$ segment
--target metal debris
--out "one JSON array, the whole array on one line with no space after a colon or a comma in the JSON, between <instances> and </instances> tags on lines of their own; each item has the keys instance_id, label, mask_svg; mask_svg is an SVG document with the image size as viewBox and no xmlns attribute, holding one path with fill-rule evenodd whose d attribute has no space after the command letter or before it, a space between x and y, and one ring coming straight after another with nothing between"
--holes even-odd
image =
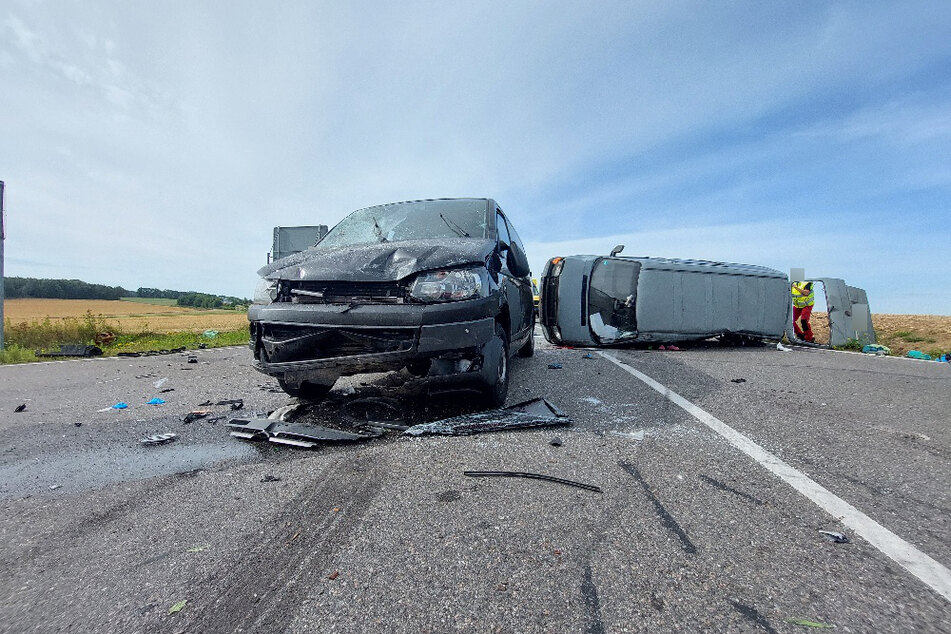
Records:
<instances>
[{"instance_id":1,"label":"metal debris","mask_svg":"<svg viewBox=\"0 0 951 634\"><path fill-rule=\"evenodd\" d=\"M507 408L461 415L411 427L405 431L404 435L416 436L429 435L469 435L477 433L546 426L567 425L572 422L562 410L544 399L533 399Z\"/></svg>"},{"instance_id":2,"label":"metal debris","mask_svg":"<svg viewBox=\"0 0 951 634\"><path fill-rule=\"evenodd\" d=\"M211 412L207 410L195 410L186 414L182 419L183 423L187 424L200 419L207 417Z\"/></svg>"},{"instance_id":3,"label":"metal debris","mask_svg":"<svg viewBox=\"0 0 951 634\"><path fill-rule=\"evenodd\" d=\"M329 442L356 441L379 437L383 432L379 429L356 432L350 432L313 425L297 423L286 423L270 418L258 418L254 419L233 419L227 424L233 430L229 433L235 437L251 440L256 439L265 439L271 442L308 448L312 448L319 442Z\"/></svg>"},{"instance_id":4,"label":"metal debris","mask_svg":"<svg viewBox=\"0 0 951 634\"><path fill-rule=\"evenodd\" d=\"M543 480L580 488L600 493L602 492L601 488L597 486L583 483L547 475L524 472L504 471L464 471L463 475L471 477L516 477Z\"/></svg>"},{"instance_id":5,"label":"metal debris","mask_svg":"<svg viewBox=\"0 0 951 634\"><path fill-rule=\"evenodd\" d=\"M850 539L844 534L840 532L833 531L819 530L818 532L827 538L831 541L835 543L850 543Z\"/></svg>"},{"instance_id":6,"label":"metal debris","mask_svg":"<svg viewBox=\"0 0 951 634\"><path fill-rule=\"evenodd\" d=\"M71 344L61 345L59 351L37 352L35 356L42 357L85 357L100 356L104 353L101 348L91 345Z\"/></svg>"},{"instance_id":7,"label":"metal debris","mask_svg":"<svg viewBox=\"0 0 951 634\"><path fill-rule=\"evenodd\" d=\"M344 416L353 421L360 423L367 423L392 429L410 429L409 425L399 424L405 419L402 405L395 399L384 397L365 397L346 402L341 410Z\"/></svg>"},{"instance_id":8,"label":"metal debris","mask_svg":"<svg viewBox=\"0 0 951 634\"><path fill-rule=\"evenodd\" d=\"M140 444L148 446L165 444L173 441L177 438L177 434L169 432L168 433L158 434L149 436L140 440Z\"/></svg>"},{"instance_id":9,"label":"metal debris","mask_svg":"<svg viewBox=\"0 0 951 634\"><path fill-rule=\"evenodd\" d=\"M547 365L548 369L563 369L563 365L560 363L551 363Z\"/></svg>"}]
</instances>

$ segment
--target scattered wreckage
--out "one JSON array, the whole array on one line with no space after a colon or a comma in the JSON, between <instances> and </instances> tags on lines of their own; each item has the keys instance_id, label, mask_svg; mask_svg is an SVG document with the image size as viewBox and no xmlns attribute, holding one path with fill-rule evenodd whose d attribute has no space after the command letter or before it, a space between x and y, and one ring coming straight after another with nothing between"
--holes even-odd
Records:
<instances>
[{"instance_id":1,"label":"scattered wreckage","mask_svg":"<svg viewBox=\"0 0 951 634\"><path fill-rule=\"evenodd\" d=\"M385 431L392 430L401 431L404 436L445 435L465 436L479 433L532 428L536 427L570 425L572 421L564 412L547 400L535 398L506 408L459 415L436 421L411 426L396 424L391 419L381 422L370 420L363 421L355 420L345 429L339 429L297 421L289 422L283 420L299 406L294 405L279 409L266 418L233 419L228 422L231 436L248 440L264 440L275 443L311 448L322 442L348 442L379 438ZM385 399L357 399L367 401Z\"/></svg>"},{"instance_id":2,"label":"scattered wreckage","mask_svg":"<svg viewBox=\"0 0 951 634\"><path fill-rule=\"evenodd\" d=\"M413 374L446 381L465 381L478 385L488 406L499 407L505 402L509 379L509 357L515 352L530 357L534 350L534 309L529 264L520 238L494 199L438 199L387 204L358 210L343 219L312 247L264 266L249 314L254 368L277 378L286 393L313 401L325 397L339 376L406 368Z\"/></svg>"}]
</instances>

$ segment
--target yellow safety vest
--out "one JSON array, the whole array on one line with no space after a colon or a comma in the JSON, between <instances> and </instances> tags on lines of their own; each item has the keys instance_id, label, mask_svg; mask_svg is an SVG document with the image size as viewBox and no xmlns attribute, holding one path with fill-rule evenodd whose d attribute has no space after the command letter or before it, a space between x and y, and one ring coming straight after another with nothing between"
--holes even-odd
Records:
<instances>
[{"instance_id":1,"label":"yellow safety vest","mask_svg":"<svg viewBox=\"0 0 951 634\"><path fill-rule=\"evenodd\" d=\"M815 302L815 293L812 283L793 283L791 289L793 305L799 308L803 308L809 306L813 306Z\"/></svg>"}]
</instances>

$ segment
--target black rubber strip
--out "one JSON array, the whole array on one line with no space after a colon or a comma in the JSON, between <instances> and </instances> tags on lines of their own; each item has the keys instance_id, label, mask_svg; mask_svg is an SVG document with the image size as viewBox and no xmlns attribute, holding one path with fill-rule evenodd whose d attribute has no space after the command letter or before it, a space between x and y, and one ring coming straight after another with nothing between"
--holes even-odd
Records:
<instances>
[{"instance_id":1,"label":"black rubber strip","mask_svg":"<svg viewBox=\"0 0 951 634\"><path fill-rule=\"evenodd\" d=\"M600 493L602 492L600 487L547 475L524 472L502 471L464 471L463 475L471 477L519 477L533 479L543 480L580 488Z\"/></svg>"}]
</instances>

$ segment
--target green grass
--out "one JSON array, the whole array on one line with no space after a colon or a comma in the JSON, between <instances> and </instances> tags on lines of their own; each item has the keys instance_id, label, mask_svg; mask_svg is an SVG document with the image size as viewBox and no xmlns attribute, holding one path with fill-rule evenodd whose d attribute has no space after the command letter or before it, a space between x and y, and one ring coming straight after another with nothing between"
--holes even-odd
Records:
<instances>
[{"instance_id":1,"label":"green grass","mask_svg":"<svg viewBox=\"0 0 951 634\"><path fill-rule=\"evenodd\" d=\"M923 336L912 332L902 331L894 334L909 343L917 343L921 342L930 343L935 343L936 339Z\"/></svg>"},{"instance_id":2,"label":"green grass","mask_svg":"<svg viewBox=\"0 0 951 634\"><path fill-rule=\"evenodd\" d=\"M177 306L177 300L168 298L153 298L131 297L121 297L121 301L127 301L160 306Z\"/></svg>"},{"instance_id":3,"label":"green grass","mask_svg":"<svg viewBox=\"0 0 951 634\"><path fill-rule=\"evenodd\" d=\"M177 348L196 349L202 346L212 348L247 344L249 337L247 328L230 331L221 331L213 338L206 337L199 333L175 333L167 334L148 332L123 332L116 324L107 322L102 316L95 316L88 312L83 318L68 318L52 321L48 319L26 323L13 324L7 319L4 328L5 349L0 352L0 364L21 363L42 360L36 357L35 351L58 351L61 345L74 344L99 345L105 356L114 356L120 352L145 352L153 350L167 350ZM112 333L116 338L108 343L96 342L96 335L100 333Z\"/></svg>"}]
</instances>

